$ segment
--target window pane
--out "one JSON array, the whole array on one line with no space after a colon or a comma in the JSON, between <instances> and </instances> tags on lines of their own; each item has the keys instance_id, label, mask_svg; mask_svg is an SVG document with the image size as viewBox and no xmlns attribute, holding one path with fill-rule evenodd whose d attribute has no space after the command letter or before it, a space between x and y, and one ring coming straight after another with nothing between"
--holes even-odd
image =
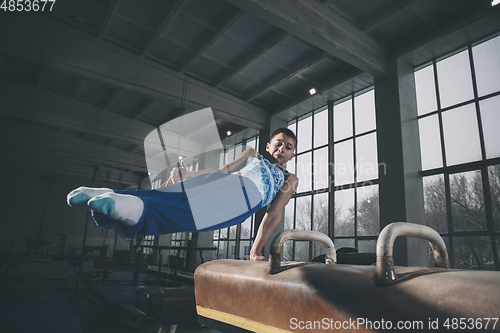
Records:
<instances>
[{"instance_id":1,"label":"window pane","mask_svg":"<svg viewBox=\"0 0 500 333\"><path fill-rule=\"evenodd\" d=\"M304 230L311 230L311 196L306 196L304 197L300 197L296 199L296 224L295 229Z\"/></svg>"},{"instance_id":2,"label":"window pane","mask_svg":"<svg viewBox=\"0 0 500 333\"><path fill-rule=\"evenodd\" d=\"M325 249L323 245L319 242L316 241L311 243L313 244L312 248L312 259L314 259L319 256L324 255L325 255ZM324 263L324 259L320 262Z\"/></svg>"},{"instance_id":3,"label":"window pane","mask_svg":"<svg viewBox=\"0 0 500 333\"><path fill-rule=\"evenodd\" d=\"M309 261L309 242L307 241L295 241L295 261Z\"/></svg>"},{"instance_id":4,"label":"window pane","mask_svg":"<svg viewBox=\"0 0 500 333\"><path fill-rule=\"evenodd\" d=\"M473 98L472 82L470 64L467 50L443 60L437 63L438 83L441 103L441 107L444 108L450 106L469 100Z\"/></svg>"},{"instance_id":5,"label":"window pane","mask_svg":"<svg viewBox=\"0 0 500 333\"><path fill-rule=\"evenodd\" d=\"M225 164L227 164L233 161L234 161L234 148L229 148L231 149L228 149L226 153Z\"/></svg>"},{"instance_id":6,"label":"window pane","mask_svg":"<svg viewBox=\"0 0 500 333\"><path fill-rule=\"evenodd\" d=\"M297 193L303 192L311 190L311 183L312 179L311 177L312 171L311 154L312 153L308 152L297 157L297 167L296 174L299 180L299 184L297 189Z\"/></svg>"},{"instance_id":7,"label":"window pane","mask_svg":"<svg viewBox=\"0 0 500 333\"><path fill-rule=\"evenodd\" d=\"M239 258L242 259L249 259L250 247L250 241L241 241L240 244L240 249Z\"/></svg>"},{"instance_id":8,"label":"window pane","mask_svg":"<svg viewBox=\"0 0 500 333\"><path fill-rule=\"evenodd\" d=\"M208 251L212 253L208 255L210 255L212 259L217 259L218 251L216 250L214 251ZM218 241L213 241L213 246L217 248L218 248Z\"/></svg>"},{"instance_id":9,"label":"window pane","mask_svg":"<svg viewBox=\"0 0 500 333\"><path fill-rule=\"evenodd\" d=\"M445 150L447 165L451 165L469 162L479 160L481 159L481 151L480 147L478 126L476 112L474 104L470 104L462 107L445 112L442 113L445 144Z\"/></svg>"},{"instance_id":10,"label":"window pane","mask_svg":"<svg viewBox=\"0 0 500 333\"><path fill-rule=\"evenodd\" d=\"M256 147L256 140L254 139L250 139L252 140L247 141L246 146L246 148L252 148L257 150L258 147Z\"/></svg>"},{"instance_id":11,"label":"window pane","mask_svg":"<svg viewBox=\"0 0 500 333\"><path fill-rule=\"evenodd\" d=\"M220 154L219 163L219 167L223 167L221 166L225 165L224 160L225 162L224 157L224 151L221 151Z\"/></svg>"},{"instance_id":12,"label":"window pane","mask_svg":"<svg viewBox=\"0 0 500 333\"><path fill-rule=\"evenodd\" d=\"M356 134L364 133L364 132L372 130L376 128L375 110L374 89L368 92L358 96L354 98L355 118L355 122Z\"/></svg>"},{"instance_id":13,"label":"window pane","mask_svg":"<svg viewBox=\"0 0 500 333\"><path fill-rule=\"evenodd\" d=\"M498 235L496 238L496 245L497 251L497 255L500 256L500 238Z\"/></svg>"},{"instance_id":14,"label":"window pane","mask_svg":"<svg viewBox=\"0 0 500 333\"><path fill-rule=\"evenodd\" d=\"M479 96L483 96L500 90L500 57L498 56L500 53L500 37L497 37L476 46L472 48L473 53L475 73L476 75L477 87Z\"/></svg>"},{"instance_id":15,"label":"window pane","mask_svg":"<svg viewBox=\"0 0 500 333\"><path fill-rule=\"evenodd\" d=\"M316 147L328 144L328 114L327 110L324 110L314 115L314 147Z\"/></svg>"},{"instance_id":16,"label":"window pane","mask_svg":"<svg viewBox=\"0 0 500 333\"><path fill-rule=\"evenodd\" d=\"M418 115L421 115L437 110L437 103L435 86L434 73L433 66L431 65L426 67L415 72L416 94L417 99L417 103Z\"/></svg>"},{"instance_id":17,"label":"window pane","mask_svg":"<svg viewBox=\"0 0 500 333\"><path fill-rule=\"evenodd\" d=\"M491 244L491 239L488 237L453 237L454 268L469 269L485 269L494 270L493 255Z\"/></svg>"},{"instance_id":18,"label":"window pane","mask_svg":"<svg viewBox=\"0 0 500 333\"><path fill-rule=\"evenodd\" d=\"M328 235L328 193L322 193L314 196L314 200L313 223L313 230L323 233Z\"/></svg>"},{"instance_id":19,"label":"window pane","mask_svg":"<svg viewBox=\"0 0 500 333\"><path fill-rule=\"evenodd\" d=\"M376 240L362 240L358 241L358 252L361 253L376 253Z\"/></svg>"},{"instance_id":20,"label":"window pane","mask_svg":"<svg viewBox=\"0 0 500 333\"><path fill-rule=\"evenodd\" d=\"M355 244L354 239L335 239L334 242L335 246L337 250L341 248L355 248Z\"/></svg>"},{"instance_id":21,"label":"window pane","mask_svg":"<svg viewBox=\"0 0 500 333\"><path fill-rule=\"evenodd\" d=\"M284 167L291 173L296 174L295 168L296 164L296 158L298 157L294 157L293 159L286 163Z\"/></svg>"},{"instance_id":22,"label":"window pane","mask_svg":"<svg viewBox=\"0 0 500 333\"><path fill-rule=\"evenodd\" d=\"M297 135L296 122L294 121L288 125L288 129L289 129L294 133Z\"/></svg>"},{"instance_id":23,"label":"window pane","mask_svg":"<svg viewBox=\"0 0 500 333\"><path fill-rule=\"evenodd\" d=\"M283 244L282 249L282 261L292 261L293 259L293 241L287 241Z\"/></svg>"},{"instance_id":24,"label":"window pane","mask_svg":"<svg viewBox=\"0 0 500 333\"><path fill-rule=\"evenodd\" d=\"M312 230L320 232L328 236L328 193L322 193L314 196L313 224ZM320 255L325 254L324 246L319 242L315 241L316 242L312 242L312 259Z\"/></svg>"},{"instance_id":25,"label":"window pane","mask_svg":"<svg viewBox=\"0 0 500 333\"><path fill-rule=\"evenodd\" d=\"M236 146L235 149L235 154L234 152L235 160L242 152L242 145L240 144Z\"/></svg>"},{"instance_id":26,"label":"window pane","mask_svg":"<svg viewBox=\"0 0 500 333\"><path fill-rule=\"evenodd\" d=\"M425 225L426 225L441 233L447 233L448 231L447 215L446 210L446 196L445 191L444 176L442 175L437 175L423 178L424 203L425 215Z\"/></svg>"},{"instance_id":27,"label":"window pane","mask_svg":"<svg viewBox=\"0 0 500 333\"><path fill-rule=\"evenodd\" d=\"M227 258L226 255L226 253L227 241L219 241L218 257L219 259L222 258L222 259Z\"/></svg>"},{"instance_id":28,"label":"window pane","mask_svg":"<svg viewBox=\"0 0 500 333\"><path fill-rule=\"evenodd\" d=\"M219 230L215 230L213 235L213 239L216 240L219 238Z\"/></svg>"},{"instance_id":29,"label":"window pane","mask_svg":"<svg viewBox=\"0 0 500 333\"><path fill-rule=\"evenodd\" d=\"M353 139L334 145L334 160L335 168L334 181L336 186L347 184L354 183L354 172L353 149Z\"/></svg>"},{"instance_id":30,"label":"window pane","mask_svg":"<svg viewBox=\"0 0 500 333\"><path fill-rule=\"evenodd\" d=\"M234 241L230 241L229 244L229 252L227 258L230 259L234 259L235 257L235 248L236 242Z\"/></svg>"},{"instance_id":31,"label":"window pane","mask_svg":"<svg viewBox=\"0 0 500 333\"><path fill-rule=\"evenodd\" d=\"M458 174L450 175L450 189L452 208L452 214L454 231L481 230L487 229L484 205L484 199L481 172L479 171L472 171Z\"/></svg>"},{"instance_id":32,"label":"window pane","mask_svg":"<svg viewBox=\"0 0 500 333\"><path fill-rule=\"evenodd\" d=\"M229 239L235 239L236 237L236 225L234 225L229 228Z\"/></svg>"},{"instance_id":33,"label":"window pane","mask_svg":"<svg viewBox=\"0 0 500 333\"><path fill-rule=\"evenodd\" d=\"M489 179L491 198L495 230L500 230L500 165L496 165L488 168Z\"/></svg>"},{"instance_id":34,"label":"window pane","mask_svg":"<svg viewBox=\"0 0 500 333\"><path fill-rule=\"evenodd\" d=\"M297 152L299 153L303 151L308 150L312 148L312 117L310 116L298 122L298 133L296 133L298 141L297 146Z\"/></svg>"},{"instance_id":35,"label":"window pane","mask_svg":"<svg viewBox=\"0 0 500 333\"><path fill-rule=\"evenodd\" d=\"M500 157L500 131L497 129L500 124L500 95L480 102L481 119L483 130L486 153L486 158L491 158Z\"/></svg>"},{"instance_id":36,"label":"window pane","mask_svg":"<svg viewBox=\"0 0 500 333\"><path fill-rule=\"evenodd\" d=\"M220 229L220 239L227 239L227 234L228 228L222 228L224 229Z\"/></svg>"},{"instance_id":37,"label":"window pane","mask_svg":"<svg viewBox=\"0 0 500 333\"><path fill-rule=\"evenodd\" d=\"M349 100L334 106L334 141L336 141L349 137L353 136L352 109L352 102L349 98Z\"/></svg>"},{"instance_id":38,"label":"window pane","mask_svg":"<svg viewBox=\"0 0 500 333\"><path fill-rule=\"evenodd\" d=\"M365 186L357 189L357 229L359 236L371 236L378 235L380 229L379 218L379 200L378 185L373 185L371 186Z\"/></svg>"},{"instance_id":39,"label":"window pane","mask_svg":"<svg viewBox=\"0 0 500 333\"><path fill-rule=\"evenodd\" d=\"M432 116L426 117L419 120L419 132L421 152L422 169L425 170L442 167L443 166L441 144L438 115L434 115Z\"/></svg>"},{"instance_id":40,"label":"window pane","mask_svg":"<svg viewBox=\"0 0 500 333\"><path fill-rule=\"evenodd\" d=\"M248 217L241 225L241 239L250 239L251 237L251 227L252 217Z\"/></svg>"},{"instance_id":41,"label":"window pane","mask_svg":"<svg viewBox=\"0 0 500 333\"><path fill-rule=\"evenodd\" d=\"M334 227L334 236L354 236L354 189L347 189L349 190L335 191Z\"/></svg>"},{"instance_id":42,"label":"window pane","mask_svg":"<svg viewBox=\"0 0 500 333\"><path fill-rule=\"evenodd\" d=\"M357 182L359 182L376 179L378 178L378 167L377 146L376 133L373 133L356 138L356 153L357 175Z\"/></svg>"},{"instance_id":43,"label":"window pane","mask_svg":"<svg viewBox=\"0 0 500 333\"><path fill-rule=\"evenodd\" d=\"M284 230L287 230L294 229L293 221L294 219L294 213L295 199L291 198L289 202L285 207L284 227Z\"/></svg>"},{"instance_id":44,"label":"window pane","mask_svg":"<svg viewBox=\"0 0 500 333\"><path fill-rule=\"evenodd\" d=\"M314 151L314 189L321 189L329 187L328 178L328 146Z\"/></svg>"}]
</instances>

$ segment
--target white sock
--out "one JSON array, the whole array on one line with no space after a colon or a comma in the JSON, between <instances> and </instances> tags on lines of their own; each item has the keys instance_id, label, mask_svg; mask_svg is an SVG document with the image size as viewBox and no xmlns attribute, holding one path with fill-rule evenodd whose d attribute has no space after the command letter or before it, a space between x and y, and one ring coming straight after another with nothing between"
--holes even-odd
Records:
<instances>
[{"instance_id":1,"label":"white sock","mask_svg":"<svg viewBox=\"0 0 500 333\"><path fill-rule=\"evenodd\" d=\"M126 225L131 226L137 224L137 223L142 215L144 208L144 204L142 200L136 196L130 195L119 194L112 192L106 193L96 196L88 201L88 205L90 209L105 215L111 218L119 221Z\"/></svg>"},{"instance_id":2,"label":"white sock","mask_svg":"<svg viewBox=\"0 0 500 333\"><path fill-rule=\"evenodd\" d=\"M70 207L79 207L86 208L89 200L96 196L110 192L113 192L113 190L106 188L99 188L83 187L83 186L74 190L67 195L67 202Z\"/></svg>"}]
</instances>

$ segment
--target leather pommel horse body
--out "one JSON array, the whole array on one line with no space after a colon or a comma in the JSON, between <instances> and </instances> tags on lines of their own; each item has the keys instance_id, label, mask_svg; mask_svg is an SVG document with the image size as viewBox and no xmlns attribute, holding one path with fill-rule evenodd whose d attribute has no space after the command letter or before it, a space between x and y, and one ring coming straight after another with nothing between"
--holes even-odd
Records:
<instances>
[{"instance_id":1,"label":"leather pommel horse body","mask_svg":"<svg viewBox=\"0 0 500 333\"><path fill-rule=\"evenodd\" d=\"M432 228L409 223L393 223L382 230L377 243L377 266L335 264L335 250L329 238L324 235L313 232L290 230L280 234L273 240L270 262L254 262L238 260L215 260L200 265L195 272L195 292L198 317L200 323L224 332L236 331L275 332L375 332L403 330L425 332L447 331L460 325L482 331L500 331L500 323L495 324L495 318L500 318L500 272L449 269L446 247L441 237ZM429 241L434 254L436 268L414 267L394 267L392 257L393 243L397 236L421 237ZM280 262L280 247L286 239L318 240L324 244L326 249L326 264L316 263Z\"/></svg>"}]
</instances>

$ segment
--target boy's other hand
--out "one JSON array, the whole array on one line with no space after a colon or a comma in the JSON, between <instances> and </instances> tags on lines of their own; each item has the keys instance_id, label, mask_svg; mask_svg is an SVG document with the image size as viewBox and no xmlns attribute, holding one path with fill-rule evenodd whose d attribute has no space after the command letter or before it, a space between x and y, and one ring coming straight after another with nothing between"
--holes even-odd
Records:
<instances>
[{"instance_id":1,"label":"boy's other hand","mask_svg":"<svg viewBox=\"0 0 500 333\"><path fill-rule=\"evenodd\" d=\"M253 261L268 261L268 258L265 257L261 254L257 254L252 252L251 254L250 252L250 260Z\"/></svg>"}]
</instances>

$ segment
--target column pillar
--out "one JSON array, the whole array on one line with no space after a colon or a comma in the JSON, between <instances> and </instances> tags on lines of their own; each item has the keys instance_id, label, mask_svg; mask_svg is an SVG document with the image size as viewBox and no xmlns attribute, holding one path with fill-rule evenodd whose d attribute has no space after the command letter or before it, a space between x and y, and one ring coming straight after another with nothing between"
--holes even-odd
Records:
<instances>
[{"instance_id":1,"label":"column pillar","mask_svg":"<svg viewBox=\"0 0 500 333\"><path fill-rule=\"evenodd\" d=\"M391 58L388 62L388 76L375 78L375 94L379 171L380 219L380 229L393 222L408 222L420 224L424 224L423 182L419 172L421 168L421 160L418 127L414 69L402 60ZM417 239L400 237L396 241L394 247L394 259L396 265L427 266L426 241Z\"/></svg>"}]
</instances>

